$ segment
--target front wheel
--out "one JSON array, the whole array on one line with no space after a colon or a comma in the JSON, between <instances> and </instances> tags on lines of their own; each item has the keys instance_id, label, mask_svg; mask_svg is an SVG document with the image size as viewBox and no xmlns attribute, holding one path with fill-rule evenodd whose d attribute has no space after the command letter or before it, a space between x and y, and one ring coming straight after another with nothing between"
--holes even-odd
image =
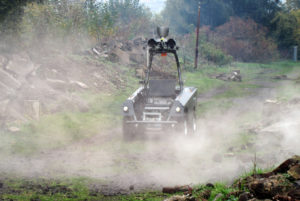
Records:
<instances>
[{"instance_id":1,"label":"front wheel","mask_svg":"<svg viewBox=\"0 0 300 201\"><path fill-rule=\"evenodd\" d=\"M196 113L194 110L193 113L192 112L189 124L189 129L191 134L195 135L197 130L197 122Z\"/></svg>"},{"instance_id":2,"label":"front wheel","mask_svg":"<svg viewBox=\"0 0 300 201\"><path fill-rule=\"evenodd\" d=\"M123 120L123 124L122 128L123 134L123 140L126 141L131 141L135 139L135 132L134 128L132 124L128 124L126 121L128 120L124 119Z\"/></svg>"},{"instance_id":3,"label":"front wheel","mask_svg":"<svg viewBox=\"0 0 300 201\"><path fill-rule=\"evenodd\" d=\"M184 136L191 136L196 134L197 128L197 121L195 112L193 111L191 114L187 114L185 118L183 120L181 124L182 124L182 131Z\"/></svg>"}]
</instances>

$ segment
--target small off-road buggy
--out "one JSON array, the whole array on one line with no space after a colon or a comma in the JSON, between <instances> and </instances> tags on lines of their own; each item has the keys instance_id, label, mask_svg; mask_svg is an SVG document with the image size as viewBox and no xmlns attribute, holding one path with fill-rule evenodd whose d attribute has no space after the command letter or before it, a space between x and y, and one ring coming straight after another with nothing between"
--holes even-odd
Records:
<instances>
[{"instance_id":1,"label":"small off-road buggy","mask_svg":"<svg viewBox=\"0 0 300 201\"><path fill-rule=\"evenodd\" d=\"M197 89L194 87L185 87L182 80L181 70L177 52L178 48L174 39L167 39L169 31L169 29L164 27L156 29L159 39L149 39L147 49L148 61L145 79L141 82L142 86L138 89L124 102L122 107L123 117L123 134L125 139L130 140L138 136L143 136L145 132L159 132L164 131L161 133L181 133L184 135L189 135L195 133L196 129L196 115ZM152 79L151 74L154 55L165 55L167 54L171 54L175 57L177 69L177 79ZM171 132L165 132L166 130Z\"/></svg>"}]
</instances>

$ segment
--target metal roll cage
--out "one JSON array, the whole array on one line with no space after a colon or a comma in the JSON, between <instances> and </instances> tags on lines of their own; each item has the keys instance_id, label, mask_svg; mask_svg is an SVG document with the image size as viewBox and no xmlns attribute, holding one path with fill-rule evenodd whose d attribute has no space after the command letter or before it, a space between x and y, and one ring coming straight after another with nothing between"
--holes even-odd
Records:
<instances>
[{"instance_id":1,"label":"metal roll cage","mask_svg":"<svg viewBox=\"0 0 300 201\"><path fill-rule=\"evenodd\" d=\"M155 48L152 48L148 49L149 62L147 62L148 64L146 73L146 77L144 83L144 85L145 89L148 85L150 76L150 73L152 69L152 62L155 55L160 54L166 54L170 53L174 55L176 61L178 77L179 81L180 91L184 90L183 89L183 83L181 73L181 69L178 56L177 53L177 49L179 48L171 49L166 49L162 48L158 49L154 47ZM163 47L162 45L161 47Z\"/></svg>"}]
</instances>

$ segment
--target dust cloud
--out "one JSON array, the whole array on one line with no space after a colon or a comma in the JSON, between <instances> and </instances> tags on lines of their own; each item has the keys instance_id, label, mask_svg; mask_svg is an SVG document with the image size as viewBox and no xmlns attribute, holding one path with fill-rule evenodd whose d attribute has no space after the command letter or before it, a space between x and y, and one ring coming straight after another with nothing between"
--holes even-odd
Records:
<instances>
[{"instance_id":1,"label":"dust cloud","mask_svg":"<svg viewBox=\"0 0 300 201\"><path fill-rule=\"evenodd\" d=\"M242 98L234 98L232 108L221 111L216 108L209 111L198 119L198 131L196 136L186 137L173 133L164 133L146 140L137 140L130 143L122 141L121 129L117 128L110 131L104 131L95 136L55 150L47 151L29 156L11 155L1 155L1 162L0 167L1 173L5 173L29 177L57 178L74 177L85 177L97 179L105 184L98 184L100 189L104 189L109 194L128 190L130 186L134 185L136 190L149 189L157 189L167 185L175 185L196 184L210 182L231 182L237 177L252 170L254 162L261 168L269 168L273 167L288 157L299 154L300 149L299 145L300 139L299 135L300 127L298 120L300 112L298 108L300 101L296 98L293 102L285 104L272 101L278 94L278 88L267 88L256 89L252 95ZM284 86L292 88L292 81L285 81ZM256 154L256 162L254 160Z\"/></svg>"},{"instance_id":2,"label":"dust cloud","mask_svg":"<svg viewBox=\"0 0 300 201\"><path fill-rule=\"evenodd\" d=\"M266 103L266 99L276 99L278 95L277 87L271 82L260 83L263 88L256 89L249 96L241 98L233 98L231 108L222 110L218 107L211 109L200 117L198 121L198 130L196 136L186 137L173 133L162 133L155 137L151 137L147 140L137 140L130 143L122 141L121 125L116 126L113 130L102 130L95 136L72 143L57 149L47 150L28 155L14 153L13 145L17 142L25 147L33 146L30 139L25 140L26 136L17 136L11 140L5 141L5 134L0 134L0 140L5 142L7 146L11 146L11 150L0 153L0 173L24 177L61 178L87 177L98 180L99 188L104 190L108 194L129 190L129 186L134 185L136 190L149 189L158 189L163 186L176 185L196 184L210 182L231 182L237 177L244 173L251 171L254 163L263 168L269 168L279 163L286 158L300 153L300 139L299 135L300 127L298 119L300 112L299 108L300 100L287 105L275 102ZM54 74L61 73L59 77L48 77L48 82L45 87L40 87L40 92L45 95L43 100L53 99L56 106L58 102L64 103L63 106L55 108L52 112L59 111L70 105L67 100L83 101L71 93L67 95L61 86L67 86L70 80L64 78L76 79L74 84L84 82L88 86L96 91L102 89L97 87L105 85L105 78L94 76L95 72L99 71L99 66L85 66L63 59L59 62L52 62L56 59L65 57L60 52L53 52L54 49L63 49L67 47L50 45L52 41L47 41L42 46L53 46L42 50L41 54L31 55L32 59L40 65L29 72L31 77L24 77L29 88L42 86L50 73ZM69 137L63 134L54 136L48 131L48 143L57 138L70 142ZM279 86L287 89L294 88L294 82L288 81ZM29 95L30 90L22 92L23 88L19 88L15 93ZM38 67L47 65L45 72L39 73L43 68ZM71 47L67 50L76 51L77 47ZM79 109L86 110L84 102ZM35 49L42 48L40 43ZM224 109L227 102L224 98ZM117 77L113 74L111 79ZM85 85L79 84L79 88ZM48 54L57 56L46 56ZM253 161L256 155L257 160Z\"/></svg>"}]
</instances>

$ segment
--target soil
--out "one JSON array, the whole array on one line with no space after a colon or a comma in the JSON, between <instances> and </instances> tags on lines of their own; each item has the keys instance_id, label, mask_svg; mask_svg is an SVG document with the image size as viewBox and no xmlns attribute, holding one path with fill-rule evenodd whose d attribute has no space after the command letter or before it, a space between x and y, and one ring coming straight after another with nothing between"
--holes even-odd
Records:
<instances>
[{"instance_id":1,"label":"soil","mask_svg":"<svg viewBox=\"0 0 300 201\"><path fill-rule=\"evenodd\" d=\"M13 155L2 159L0 166L1 172L31 177L59 178L64 177L86 177L99 180L90 187L106 195L113 195L152 190L160 190L165 186L169 186L215 182L220 180L230 182L240 175L252 169L256 152L261 154L256 157L256 162L259 167L266 168L279 163L285 159L299 153L298 142L298 138L283 139L284 132L262 132L262 127L254 128L258 125L242 126L235 123L250 110L254 112L261 112L267 98L274 98L274 92L267 82L268 86L256 89L250 97L234 98L234 107L226 111L216 111L203 117L198 120L199 131L197 136L189 138L166 132L164 136L149 136L148 140L139 140L129 143L123 142L121 129L117 128L110 131L102 131L96 136L81 141L60 149L48 151L28 157ZM251 129L256 131L250 134L257 140L232 147L232 142L236 141L240 133ZM276 115L282 115L275 112L272 118L267 116L263 118L266 125L273 126L272 122ZM206 99L220 93L221 89L217 88L215 92L208 92ZM295 101L294 106L298 107L299 103ZM291 112L287 110L287 115ZM277 84L272 86L276 88ZM215 124L216 120L219 124Z\"/></svg>"},{"instance_id":2,"label":"soil","mask_svg":"<svg viewBox=\"0 0 300 201\"><path fill-rule=\"evenodd\" d=\"M233 98L234 107L224 111L214 110L201 117L198 121L198 130L197 135L187 138L171 132L156 136L148 136L148 140L138 140L128 143L122 140L121 125L115 125L114 129L107 131L99 131L98 135L75 143L59 149L38 153L32 156L25 156L13 154L9 155L0 154L1 159L0 170L2 174L18 175L22 177L56 179L68 177L85 177L97 180L90 188L105 195L114 195L153 190L160 190L165 186L183 185L222 181L231 182L238 176L252 169L254 163L263 168L267 168L295 155L300 153L298 133L299 125L296 118L290 118L298 115L299 101L293 101L290 105L271 103L266 104L266 99L276 99L276 89L282 85L294 85L293 80L282 80L275 82L264 80L254 80L253 82L262 86L253 90L250 96ZM25 100L37 100L46 107L42 111L50 113L59 111L63 108L84 110L86 106L85 101L75 95L78 92L88 89L96 91L110 90L123 87L122 70L117 70L112 73L100 64L92 62L87 65L76 60L57 55L38 59L34 61L25 54L21 59L26 60L28 71L13 68L14 62L18 64L20 58L8 58L12 63L9 70L2 70L5 75L9 74L10 84L0 82L4 87L0 88L0 92L6 94L1 103L5 106L4 113L0 113L5 117L4 121L23 119L26 113L22 111ZM65 186L53 187L28 184L25 188L35 188L47 193L55 192L68 193L69 189ZM262 115L262 120L260 124L242 125L238 123L244 117L248 115L249 112ZM229 89L222 87L209 92L199 97L199 101L208 100ZM240 133L247 133L247 137L255 139L241 144ZM59 102L66 103L60 108L47 108L47 105ZM8 63L4 58L3 69L7 69ZM0 181L0 191L4 189ZM127 60L124 55L120 60Z\"/></svg>"}]
</instances>

